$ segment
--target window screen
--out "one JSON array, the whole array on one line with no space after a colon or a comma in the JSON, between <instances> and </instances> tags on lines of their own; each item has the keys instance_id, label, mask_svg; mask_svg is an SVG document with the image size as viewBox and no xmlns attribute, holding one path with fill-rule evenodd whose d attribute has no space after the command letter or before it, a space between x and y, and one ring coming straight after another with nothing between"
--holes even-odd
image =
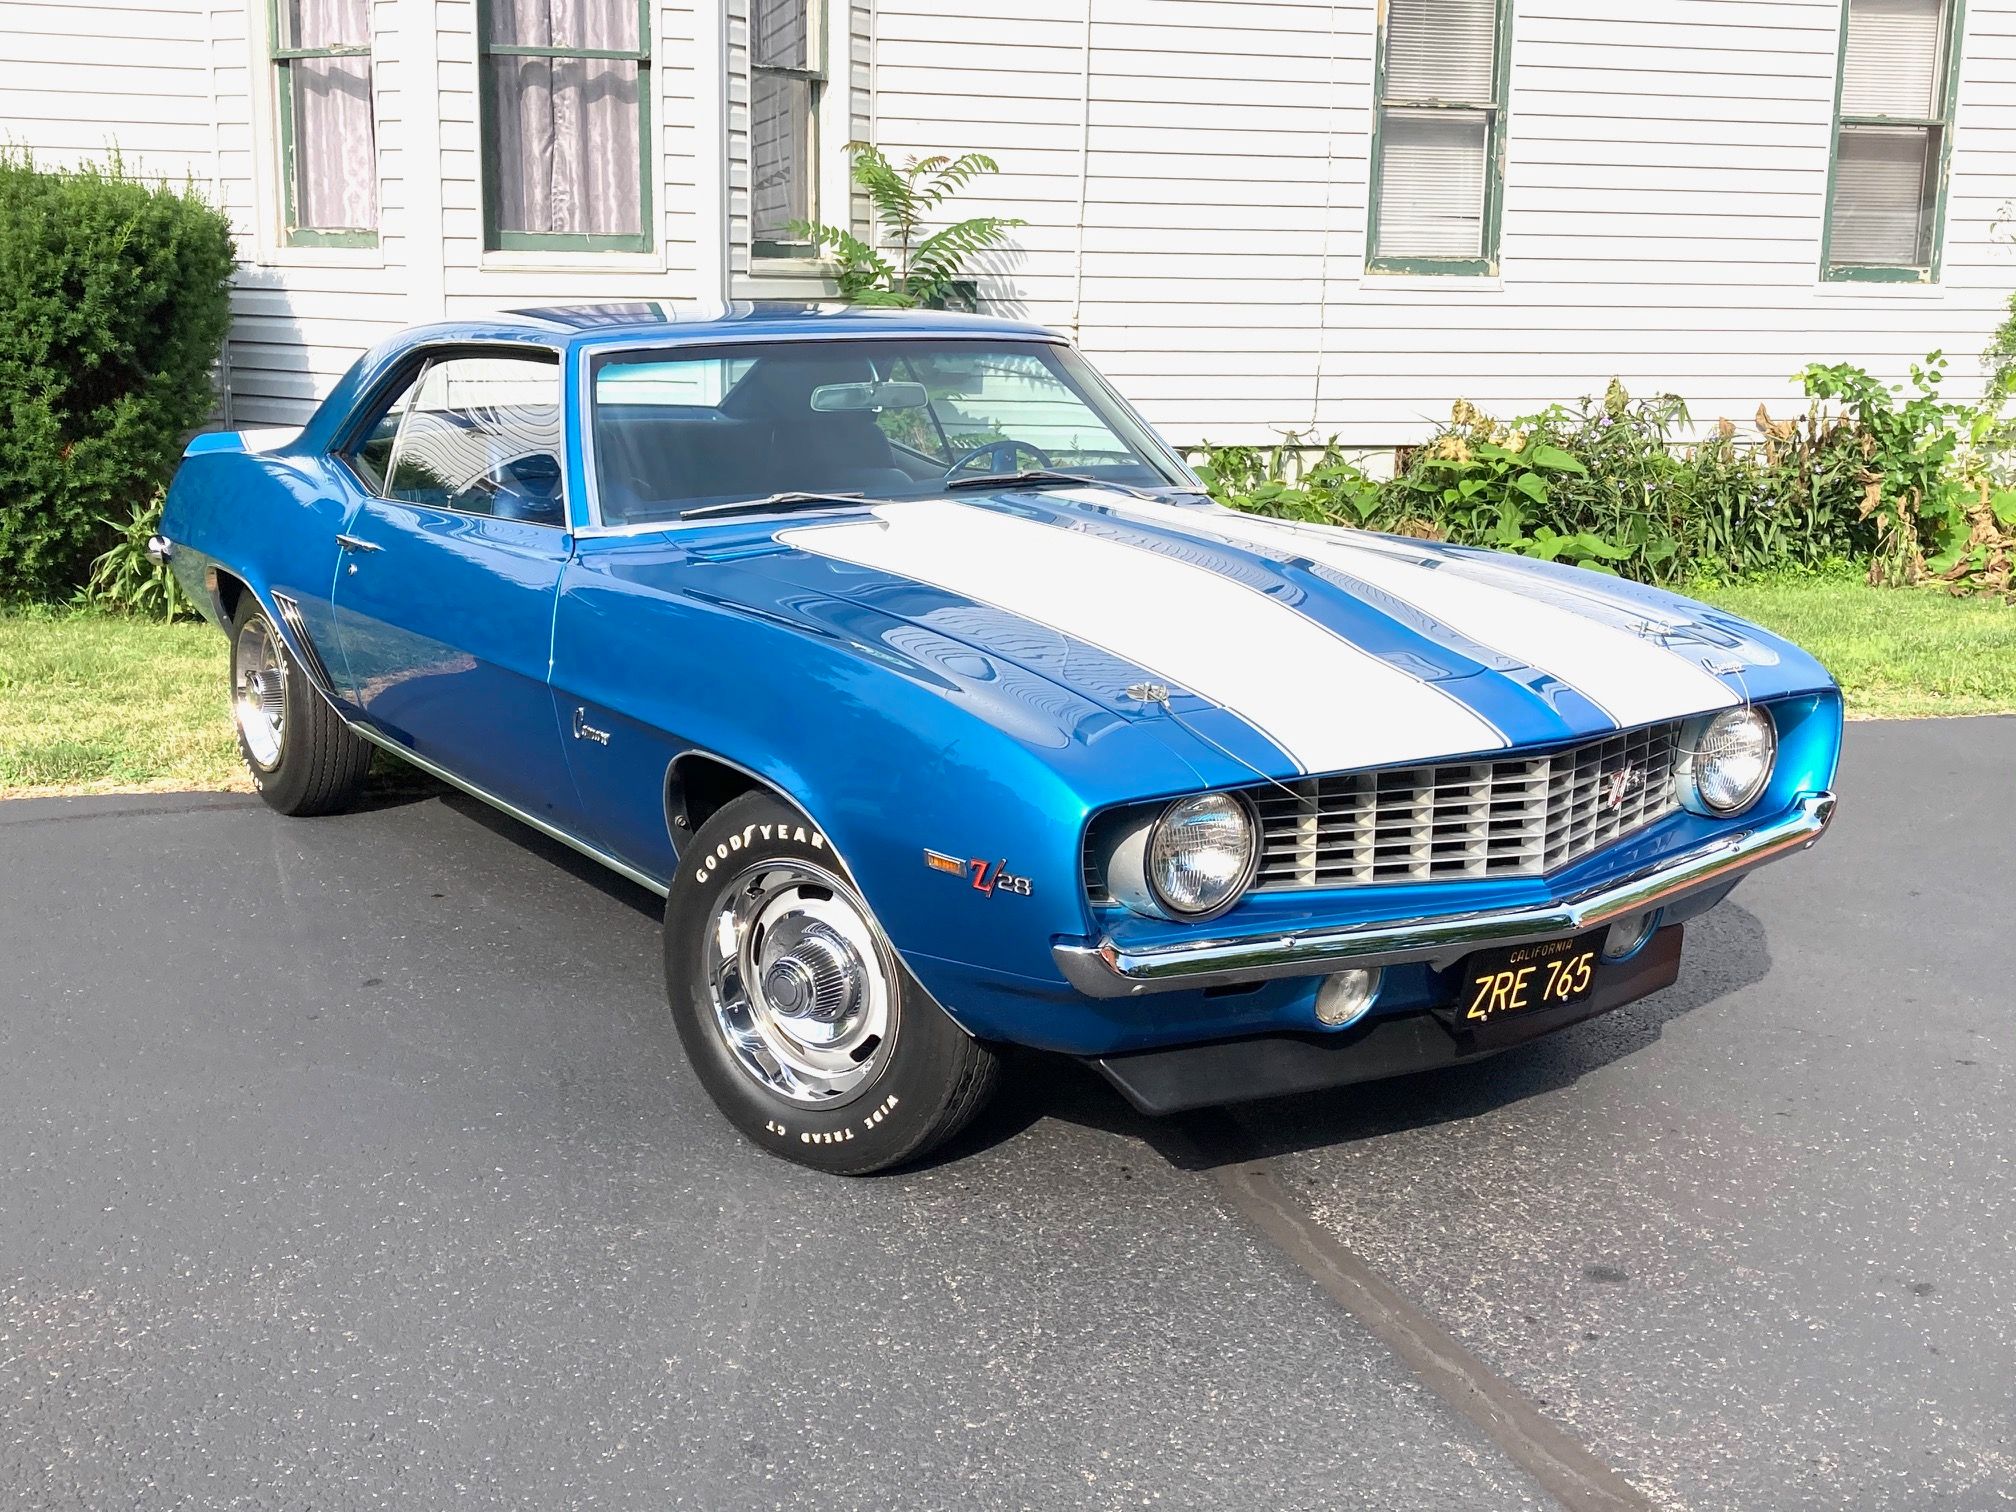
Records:
<instances>
[{"instance_id":1,"label":"window screen","mask_svg":"<svg viewBox=\"0 0 2016 1512\"><path fill-rule=\"evenodd\" d=\"M1930 280L1936 259L1941 181L1950 130L1949 63L1955 19L1954 0L1846 0L1837 124L1828 216L1824 273L1830 277L1904 277Z\"/></svg>"},{"instance_id":2,"label":"window screen","mask_svg":"<svg viewBox=\"0 0 2016 1512\"><path fill-rule=\"evenodd\" d=\"M1499 54L1500 18L1498 0L1389 0L1381 45L1370 261L1373 268L1402 269L1418 264L1434 271L1488 272L1496 257L1494 213L1498 192L1498 148L1503 128L1504 67Z\"/></svg>"}]
</instances>

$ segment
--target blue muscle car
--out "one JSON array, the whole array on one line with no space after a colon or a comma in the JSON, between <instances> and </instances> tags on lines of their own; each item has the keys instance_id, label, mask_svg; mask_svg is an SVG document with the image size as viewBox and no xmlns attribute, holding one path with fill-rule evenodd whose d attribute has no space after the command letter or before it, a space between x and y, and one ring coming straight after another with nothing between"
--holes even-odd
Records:
<instances>
[{"instance_id":1,"label":"blue muscle car","mask_svg":"<svg viewBox=\"0 0 2016 1512\"><path fill-rule=\"evenodd\" d=\"M232 699L244 756L265 799L284 814L328 813L353 799L376 749L388 750L666 896L665 959L671 1013L698 1074L728 1117L766 1148L827 1170L861 1173L913 1158L959 1129L990 1090L1004 1043L1085 1057L1146 1112L1339 1085L1488 1055L1673 983L1684 921L1719 902L1748 868L1811 844L1829 823L1843 706L1830 677L1800 650L1732 617L1663 592L1527 559L1228 512L1062 338L1024 323L904 312L748 305L694 320L632 306L543 310L408 331L360 360L299 432L199 436L173 484L156 550L231 639Z\"/></svg>"}]
</instances>

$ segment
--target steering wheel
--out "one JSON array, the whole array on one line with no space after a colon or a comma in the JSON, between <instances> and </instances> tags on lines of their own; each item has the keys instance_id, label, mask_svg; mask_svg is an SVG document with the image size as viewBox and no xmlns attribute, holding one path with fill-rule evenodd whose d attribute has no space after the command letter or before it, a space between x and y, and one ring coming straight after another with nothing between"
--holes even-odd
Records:
<instances>
[{"instance_id":1,"label":"steering wheel","mask_svg":"<svg viewBox=\"0 0 2016 1512\"><path fill-rule=\"evenodd\" d=\"M960 455L946 470L945 477L949 481L967 469L972 462L983 457L989 459L988 473L1005 474L1022 470L1016 464L1016 457L1025 453L1035 458L1039 467L1046 470L1055 466L1050 454L1032 443L1011 438L1004 438L972 449Z\"/></svg>"}]
</instances>

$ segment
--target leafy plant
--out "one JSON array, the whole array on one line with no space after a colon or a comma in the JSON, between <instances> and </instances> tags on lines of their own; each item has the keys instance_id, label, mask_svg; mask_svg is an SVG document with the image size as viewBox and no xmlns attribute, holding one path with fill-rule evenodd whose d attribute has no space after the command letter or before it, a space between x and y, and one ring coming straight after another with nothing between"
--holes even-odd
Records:
<instances>
[{"instance_id":1,"label":"leafy plant","mask_svg":"<svg viewBox=\"0 0 2016 1512\"><path fill-rule=\"evenodd\" d=\"M899 168L872 144L857 141L847 144L852 181L867 195L887 253L844 227L802 220L791 222L791 233L832 252L838 263L836 277L842 297L857 304L906 307L943 305L968 259L1005 243L1007 231L1027 224L1020 219L996 216L972 217L929 232L926 227L943 204L979 176L999 172L997 163L984 153L911 157Z\"/></svg>"},{"instance_id":2,"label":"leafy plant","mask_svg":"<svg viewBox=\"0 0 2016 1512\"><path fill-rule=\"evenodd\" d=\"M104 517L122 515L168 480L184 443L215 402L212 375L229 321L227 283L234 260L229 220L189 189L180 192L128 177L119 161L67 171L40 171L18 151L0 148L0 602L65 597L85 580L92 560L113 539Z\"/></svg>"},{"instance_id":3,"label":"leafy plant","mask_svg":"<svg viewBox=\"0 0 2016 1512\"><path fill-rule=\"evenodd\" d=\"M135 509L124 524L109 520L102 522L119 534L114 544L94 560L88 580L77 596L80 601L96 607L164 621L196 613L168 564L156 562L147 553L147 543L160 529L165 493L158 490L149 503Z\"/></svg>"},{"instance_id":4,"label":"leafy plant","mask_svg":"<svg viewBox=\"0 0 2016 1512\"><path fill-rule=\"evenodd\" d=\"M1956 409L1937 396L1946 360L1937 350L1911 368L1912 394L1888 387L1853 364L1809 364L1802 375L1807 396L1818 401L1816 423L1830 403L1838 406L1864 463L1852 481L1858 489L1857 515L1873 522L1879 539L1868 571L1872 584L1914 582L1925 572L1925 548L1929 545L1941 556L1959 547L1967 534L1967 484L1949 468L1962 439L1955 427Z\"/></svg>"},{"instance_id":5,"label":"leafy plant","mask_svg":"<svg viewBox=\"0 0 2016 1512\"><path fill-rule=\"evenodd\" d=\"M1318 451L1298 432L1274 448L1207 448L1197 471L1218 499L1259 512L1492 547L1658 582L1816 571L1844 561L1863 562L1873 583L1938 581L1954 592L2016 593L2016 488L1998 485L1984 459L1991 420L1939 398L1944 359L1936 352L1913 368L1910 388L1891 388L1849 364L1810 364L1801 377L1813 407L1801 420L1779 420L1760 407L1751 439L1725 418L1700 442L1682 440L1690 416L1677 396L1636 399L1614 380L1603 395L1504 423L1458 400L1447 423L1424 445L1399 450L1392 478L1376 480L1332 442Z\"/></svg>"}]
</instances>

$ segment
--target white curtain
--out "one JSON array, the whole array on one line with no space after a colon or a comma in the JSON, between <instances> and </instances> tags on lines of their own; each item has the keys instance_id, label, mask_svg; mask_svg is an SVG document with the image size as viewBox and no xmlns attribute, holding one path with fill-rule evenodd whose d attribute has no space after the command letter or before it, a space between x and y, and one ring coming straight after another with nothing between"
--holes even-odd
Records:
<instances>
[{"instance_id":1,"label":"white curtain","mask_svg":"<svg viewBox=\"0 0 2016 1512\"><path fill-rule=\"evenodd\" d=\"M500 228L513 231L632 235L641 231L639 71L636 61L506 55L488 59L496 104L497 208ZM639 47L639 12L634 0L494 0L490 7L491 39L496 44L621 50Z\"/></svg>"},{"instance_id":2,"label":"white curtain","mask_svg":"<svg viewBox=\"0 0 2016 1512\"><path fill-rule=\"evenodd\" d=\"M296 195L295 218L298 226L316 229L376 229L378 202L371 59L367 56L298 59L286 65L292 72ZM303 48L369 45L369 0L288 0L286 45Z\"/></svg>"}]
</instances>

